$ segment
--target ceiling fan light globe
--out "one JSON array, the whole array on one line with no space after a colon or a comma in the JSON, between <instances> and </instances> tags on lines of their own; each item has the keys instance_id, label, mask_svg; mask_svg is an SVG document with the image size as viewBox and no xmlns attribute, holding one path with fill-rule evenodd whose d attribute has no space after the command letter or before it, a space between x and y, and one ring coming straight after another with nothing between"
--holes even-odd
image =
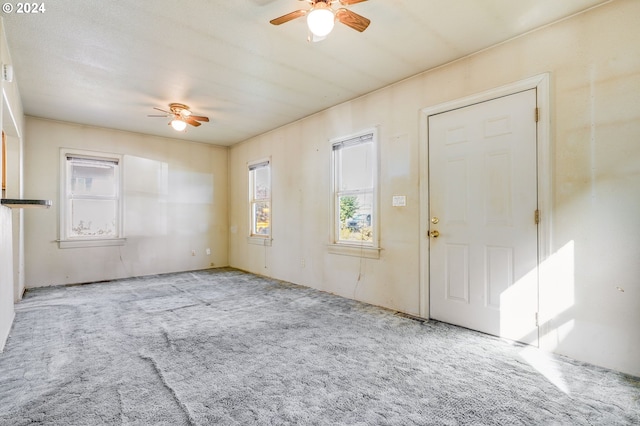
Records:
<instances>
[{"instance_id":1,"label":"ceiling fan light globe","mask_svg":"<svg viewBox=\"0 0 640 426\"><path fill-rule=\"evenodd\" d=\"M173 129L177 131L183 131L186 129L187 123L181 120L175 119L170 122Z\"/></svg>"},{"instance_id":2,"label":"ceiling fan light globe","mask_svg":"<svg viewBox=\"0 0 640 426\"><path fill-rule=\"evenodd\" d=\"M321 37L327 36L333 29L335 22L335 18L332 10L328 8L325 7L321 8L315 8L308 13L307 18L307 24L310 31L316 36Z\"/></svg>"}]
</instances>

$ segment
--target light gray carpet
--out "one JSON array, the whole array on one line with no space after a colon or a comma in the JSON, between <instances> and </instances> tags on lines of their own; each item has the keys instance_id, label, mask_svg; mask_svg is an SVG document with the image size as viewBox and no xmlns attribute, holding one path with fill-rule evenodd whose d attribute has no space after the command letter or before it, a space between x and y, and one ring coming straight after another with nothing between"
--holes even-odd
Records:
<instances>
[{"instance_id":1,"label":"light gray carpet","mask_svg":"<svg viewBox=\"0 0 640 426\"><path fill-rule=\"evenodd\" d=\"M305 288L262 278L231 269L154 276L88 285L31 290L18 306L13 332L0 359L0 425L32 424L79 425L119 424L130 425L287 425L361 425L556 424L591 425L640 424L640 383L637 379L560 357L545 357L532 349L438 322L423 323L381 309Z\"/></svg>"}]
</instances>

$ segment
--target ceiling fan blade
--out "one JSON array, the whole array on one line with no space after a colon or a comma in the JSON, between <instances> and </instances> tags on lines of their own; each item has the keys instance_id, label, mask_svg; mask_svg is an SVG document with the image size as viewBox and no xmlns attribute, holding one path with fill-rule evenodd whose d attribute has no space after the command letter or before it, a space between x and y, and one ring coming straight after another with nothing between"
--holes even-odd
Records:
<instances>
[{"instance_id":1,"label":"ceiling fan blade","mask_svg":"<svg viewBox=\"0 0 640 426\"><path fill-rule=\"evenodd\" d=\"M364 17L344 8L340 8L335 12L335 16L337 20L346 25L362 33L369 25L371 21L367 18Z\"/></svg>"},{"instance_id":2,"label":"ceiling fan blade","mask_svg":"<svg viewBox=\"0 0 640 426\"><path fill-rule=\"evenodd\" d=\"M167 114L173 114L169 111L167 111L157 107L153 107L153 109L163 112Z\"/></svg>"},{"instance_id":3,"label":"ceiling fan blade","mask_svg":"<svg viewBox=\"0 0 640 426\"><path fill-rule=\"evenodd\" d=\"M308 11L306 10L299 10L292 12L274 19L269 22L274 25L279 25L287 22L292 20L306 15Z\"/></svg>"},{"instance_id":4,"label":"ceiling fan blade","mask_svg":"<svg viewBox=\"0 0 640 426\"><path fill-rule=\"evenodd\" d=\"M199 121L205 122L209 122L209 118L208 117L202 116L190 115L189 118Z\"/></svg>"},{"instance_id":5,"label":"ceiling fan blade","mask_svg":"<svg viewBox=\"0 0 640 426\"><path fill-rule=\"evenodd\" d=\"M160 115L148 115L148 117L166 117L170 115L167 114L164 114Z\"/></svg>"},{"instance_id":6,"label":"ceiling fan blade","mask_svg":"<svg viewBox=\"0 0 640 426\"><path fill-rule=\"evenodd\" d=\"M350 5L366 1L368 0L340 0L340 3L343 5Z\"/></svg>"},{"instance_id":7,"label":"ceiling fan blade","mask_svg":"<svg viewBox=\"0 0 640 426\"><path fill-rule=\"evenodd\" d=\"M201 125L201 124L190 116L186 117L183 117L183 121L184 121L189 124L196 127Z\"/></svg>"}]
</instances>

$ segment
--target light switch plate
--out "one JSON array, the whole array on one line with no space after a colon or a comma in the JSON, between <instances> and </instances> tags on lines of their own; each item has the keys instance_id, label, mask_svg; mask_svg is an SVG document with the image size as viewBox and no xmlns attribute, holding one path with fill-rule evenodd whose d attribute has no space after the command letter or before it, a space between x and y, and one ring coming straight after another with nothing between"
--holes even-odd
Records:
<instances>
[{"instance_id":1,"label":"light switch plate","mask_svg":"<svg viewBox=\"0 0 640 426\"><path fill-rule=\"evenodd\" d=\"M392 199L392 206L397 207L402 207L406 206L406 196L402 195L394 195Z\"/></svg>"}]
</instances>

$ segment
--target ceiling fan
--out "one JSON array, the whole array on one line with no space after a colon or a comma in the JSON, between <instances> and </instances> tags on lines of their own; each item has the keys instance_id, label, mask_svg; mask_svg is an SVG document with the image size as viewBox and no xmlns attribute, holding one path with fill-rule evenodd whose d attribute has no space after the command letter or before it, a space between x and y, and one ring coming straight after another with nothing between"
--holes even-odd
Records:
<instances>
[{"instance_id":1,"label":"ceiling fan","mask_svg":"<svg viewBox=\"0 0 640 426\"><path fill-rule=\"evenodd\" d=\"M165 113L161 115L147 115L150 117L168 117L172 119L168 124L177 131L184 131L187 125L188 124L196 127L201 125L201 122L209 122L209 118L204 116L193 115L188 106L180 103L169 103L169 112L160 108L154 107L154 109Z\"/></svg>"},{"instance_id":2,"label":"ceiling fan","mask_svg":"<svg viewBox=\"0 0 640 426\"><path fill-rule=\"evenodd\" d=\"M311 8L294 11L274 19L269 22L274 25L280 25L303 16L307 16L307 24L310 32L309 41L323 41L332 30L336 20L362 33L370 25L370 20L347 9L342 7L334 11L331 4L337 3L346 6L366 1L368 0L299 0L311 4Z\"/></svg>"}]
</instances>

